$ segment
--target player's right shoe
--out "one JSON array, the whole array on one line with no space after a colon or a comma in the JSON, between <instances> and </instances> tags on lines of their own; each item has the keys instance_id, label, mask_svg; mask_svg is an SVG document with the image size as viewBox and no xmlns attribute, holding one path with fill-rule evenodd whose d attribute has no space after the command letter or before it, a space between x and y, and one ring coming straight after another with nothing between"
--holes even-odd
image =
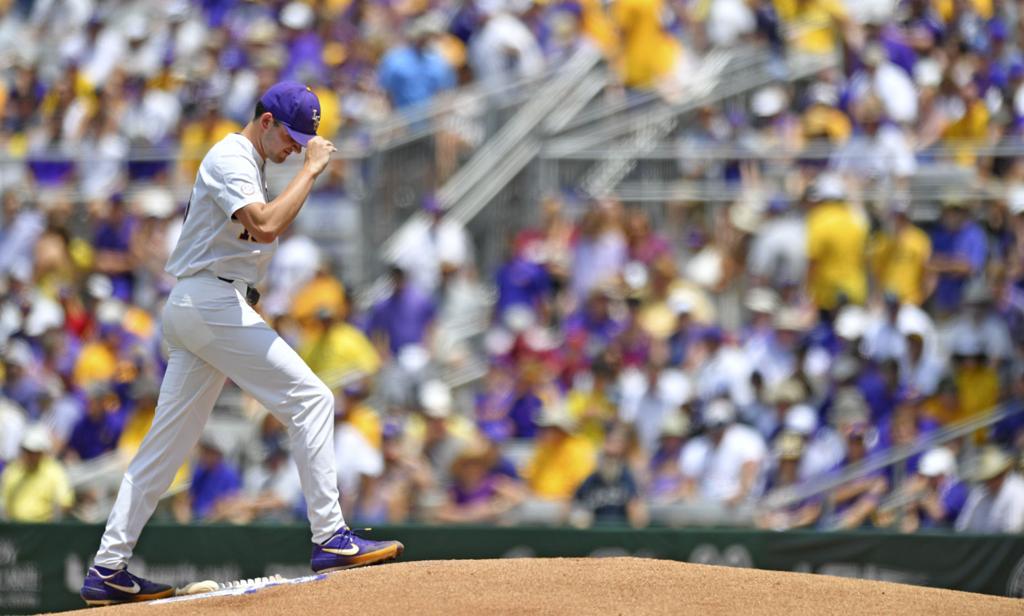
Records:
<instances>
[{"instance_id":1,"label":"player's right shoe","mask_svg":"<svg viewBox=\"0 0 1024 616\"><path fill-rule=\"evenodd\" d=\"M340 529L327 541L321 544L314 544L311 559L311 567L315 573L323 573L379 563L398 558L404 550L403 544L395 540L381 541L373 541L356 536L346 525Z\"/></svg>"},{"instance_id":2,"label":"player's right shoe","mask_svg":"<svg viewBox=\"0 0 1024 616\"><path fill-rule=\"evenodd\" d=\"M175 587L148 581L132 574L125 569L110 569L98 566L94 566L89 569L81 590L80 595L88 606L104 606L114 604L145 601L169 597L175 595Z\"/></svg>"}]
</instances>

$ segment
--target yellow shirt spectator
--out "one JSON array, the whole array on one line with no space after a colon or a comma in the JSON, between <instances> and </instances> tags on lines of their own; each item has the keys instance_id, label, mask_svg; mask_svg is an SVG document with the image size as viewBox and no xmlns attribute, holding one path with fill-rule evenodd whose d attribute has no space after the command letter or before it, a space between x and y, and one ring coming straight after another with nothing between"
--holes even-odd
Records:
<instances>
[{"instance_id":1,"label":"yellow shirt spectator","mask_svg":"<svg viewBox=\"0 0 1024 616\"><path fill-rule=\"evenodd\" d=\"M581 14L581 29L588 36L607 58L615 60L619 51L619 40L614 26L605 10L601 0L580 0Z\"/></svg>"},{"instance_id":2,"label":"yellow shirt spectator","mask_svg":"<svg viewBox=\"0 0 1024 616\"><path fill-rule=\"evenodd\" d=\"M378 414L371 406L364 404L360 404L350 411L346 421L351 425L376 449L380 449L382 442L382 425Z\"/></svg>"},{"instance_id":3,"label":"yellow shirt spectator","mask_svg":"<svg viewBox=\"0 0 1024 616\"><path fill-rule=\"evenodd\" d=\"M976 159L974 152L976 148L984 143L988 134L989 121L990 115L984 101L974 100L968 107L967 111L955 122L947 127L943 135L949 146L955 153L955 159L958 164L965 167L973 167Z\"/></svg>"},{"instance_id":4,"label":"yellow shirt spectator","mask_svg":"<svg viewBox=\"0 0 1024 616\"><path fill-rule=\"evenodd\" d=\"M533 493L542 498L556 500L567 500L571 498L578 487L593 471L596 465L596 450L592 442L582 435L570 435L562 433L558 438L539 440L533 455L522 473Z\"/></svg>"},{"instance_id":5,"label":"yellow shirt spectator","mask_svg":"<svg viewBox=\"0 0 1024 616\"><path fill-rule=\"evenodd\" d=\"M979 362L969 364L956 369L954 378L959 396L960 416L955 418L955 420L965 419L993 408L999 401L999 378L997 370L989 364Z\"/></svg>"},{"instance_id":6,"label":"yellow shirt spectator","mask_svg":"<svg viewBox=\"0 0 1024 616\"><path fill-rule=\"evenodd\" d=\"M326 383L330 385L338 382L346 376L359 372L368 375L374 375L382 365L380 355L367 337L357 328L345 322L340 322L332 325L326 333L303 345L299 353L313 371Z\"/></svg>"},{"instance_id":7,"label":"yellow shirt spectator","mask_svg":"<svg viewBox=\"0 0 1024 616\"><path fill-rule=\"evenodd\" d=\"M608 399L604 392L571 391L567 397L566 402L567 411L577 423L579 427L579 433L593 443L595 447L599 447L604 441L606 424L615 419L617 409Z\"/></svg>"},{"instance_id":8,"label":"yellow shirt spectator","mask_svg":"<svg viewBox=\"0 0 1024 616\"><path fill-rule=\"evenodd\" d=\"M0 495L6 515L9 520L20 522L49 522L61 517L62 512L72 506L74 497L67 475L59 463L49 456L43 456L34 472L29 472L23 460L19 459L5 468L0 480Z\"/></svg>"},{"instance_id":9,"label":"yellow shirt spectator","mask_svg":"<svg viewBox=\"0 0 1024 616\"><path fill-rule=\"evenodd\" d=\"M867 229L863 221L856 216L847 205L841 202L833 201L814 205L807 218L808 256L811 266L808 276L808 288L813 301L819 308L830 309L836 307L838 293L843 293L854 303L862 304L865 300L867 287L864 259Z\"/></svg>"},{"instance_id":10,"label":"yellow shirt spectator","mask_svg":"<svg viewBox=\"0 0 1024 616\"><path fill-rule=\"evenodd\" d=\"M329 274L321 272L300 289L293 299L291 307L291 315L294 319L305 327L309 327L309 322L313 320L319 310L326 309L333 315L343 319L347 310L347 303L345 290L341 282Z\"/></svg>"},{"instance_id":11,"label":"yellow shirt spectator","mask_svg":"<svg viewBox=\"0 0 1024 616\"><path fill-rule=\"evenodd\" d=\"M612 7L612 18L619 30L622 45L623 81L628 88L650 88L674 70L681 54L681 48L677 41L662 28L662 13L668 9L662 0L616 0Z\"/></svg>"},{"instance_id":12,"label":"yellow shirt spectator","mask_svg":"<svg viewBox=\"0 0 1024 616\"><path fill-rule=\"evenodd\" d=\"M935 10L944 23L949 24L953 17L956 0L932 0L932 4ZM968 4L976 11L981 18L987 20L992 18L993 14L993 0L969 0Z\"/></svg>"},{"instance_id":13,"label":"yellow shirt spectator","mask_svg":"<svg viewBox=\"0 0 1024 616\"><path fill-rule=\"evenodd\" d=\"M795 49L806 53L819 54L827 54L836 52L840 41L837 35L848 18L846 10L841 0L774 0L774 5L779 19L787 26L792 26L797 34L791 44Z\"/></svg>"},{"instance_id":14,"label":"yellow shirt spectator","mask_svg":"<svg viewBox=\"0 0 1024 616\"><path fill-rule=\"evenodd\" d=\"M91 342L84 345L75 364L73 375L75 383L79 386L84 388L90 384L99 381L109 381L114 378L117 368L117 360L114 354L103 344L99 342Z\"/></svg>"},{"instance_id":15,"label":"yellow shirt spectator","mask_svg":"<svg viewBox=\"0 0 1024 616\"><path fill-rule=\"evenodd\" d=\"M186 125L182 130L180 154L182 175L190 181L196 176L201 161L210 148L229 134L240 131L242 127L236 123L228 119L217 116L213 111L205 118Z\"/></svg>"},{"instance_id":16,"label":"yellow shirt spectator","mask_svg":"<svg viewBox=\"0 0 1024 616\"><path fill-rule=\"evenodd\" d=\"M901 302L919 305L924 301L925 268L932 253L930 238L924 231L912 224L907 223L893 234L881 233L875 237L870 250L873 273L881 289L897 294Z\"/></svg>"}]
</instances>

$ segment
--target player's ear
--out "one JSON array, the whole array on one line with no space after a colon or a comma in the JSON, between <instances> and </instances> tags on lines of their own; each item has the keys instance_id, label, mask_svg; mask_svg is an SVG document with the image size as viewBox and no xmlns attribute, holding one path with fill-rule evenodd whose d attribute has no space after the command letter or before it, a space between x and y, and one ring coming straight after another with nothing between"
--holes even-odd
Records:
<instances>
[{"instance_id":1,"label":"player's ear","mask_svg":"<svg viewBox=\"0 0 1024 616\"><path fill-rule=\"evenodd\" d=\"M274 120L273 115L269 112L264 112L260 117L260 123L261 127L265 130L269 130L273 126Z\"/></svg>"}]
</instances>

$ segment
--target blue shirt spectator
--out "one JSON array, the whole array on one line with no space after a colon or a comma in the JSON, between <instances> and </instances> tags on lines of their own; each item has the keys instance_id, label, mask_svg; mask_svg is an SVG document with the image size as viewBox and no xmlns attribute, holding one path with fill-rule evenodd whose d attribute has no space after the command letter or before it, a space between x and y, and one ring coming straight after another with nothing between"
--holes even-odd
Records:
<instances>
[{"instance_id":1,"label":"blue shirt spectator","mask_svg":"<svg viewBox=\"0 0 1024 616\"><path fill-rule=\"evenodd\" d=\"M201 519L208 518L213 513L218 502L238 492L241 486L241 481L238 471L224 461L222 452L212 442L202 442L199 461L193 474L189 491L192 499L192 514L195 519Z\"/></svg>"},{"instance_id":2,"label":"blue shirt spectator","mask_svg":"<svg viewBox=\"0 0 1024 616\"><path fill-rule=\"evenodd\" d=\"M456 77L452 68L443 57L428 46L434 32L431 25L425 21L431 18L420 18L410 29L410 42L393 48L384 55L378 67L378 80L381 86L387 93L394 107L400 109L428 101L440 92L453 88L456 84Z\"/></svg>"},{"instance_id":3,"label":"blue shirt spectator","mask_svg":"<svg viewBox=\"0 0 1024 616\"><path fill-rule=\"evenodd\" d=\"M937 310L948 313L960 307L965 285L968 280L982 271L987 257L987 242L984 232L975 222L969 219L964 203L960 201L950 201L945 204L942 216L942 224L932 235L933 254L931 264L932 269L939 274L933 297L934 306Z\"/></svg>"}]
</instances>

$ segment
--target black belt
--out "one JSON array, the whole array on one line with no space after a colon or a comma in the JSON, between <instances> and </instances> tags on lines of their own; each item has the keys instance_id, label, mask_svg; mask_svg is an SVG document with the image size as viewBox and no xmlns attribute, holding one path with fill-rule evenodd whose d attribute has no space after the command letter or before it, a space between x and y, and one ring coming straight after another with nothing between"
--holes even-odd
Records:
<instances>
[{"instance_id":1,"label":"black belt","mask_svg":"<svg viewBox=\"0 0 1024 616\"><path fill-rule=\"evenodd\" d=\"M249 305L255 307L260 298L260 294L257 289L247 284L246 285L246 292L245 299ZM219 276L215 276L220 280L233 285L237 281Z\"/></svg>"}]
</instances>

